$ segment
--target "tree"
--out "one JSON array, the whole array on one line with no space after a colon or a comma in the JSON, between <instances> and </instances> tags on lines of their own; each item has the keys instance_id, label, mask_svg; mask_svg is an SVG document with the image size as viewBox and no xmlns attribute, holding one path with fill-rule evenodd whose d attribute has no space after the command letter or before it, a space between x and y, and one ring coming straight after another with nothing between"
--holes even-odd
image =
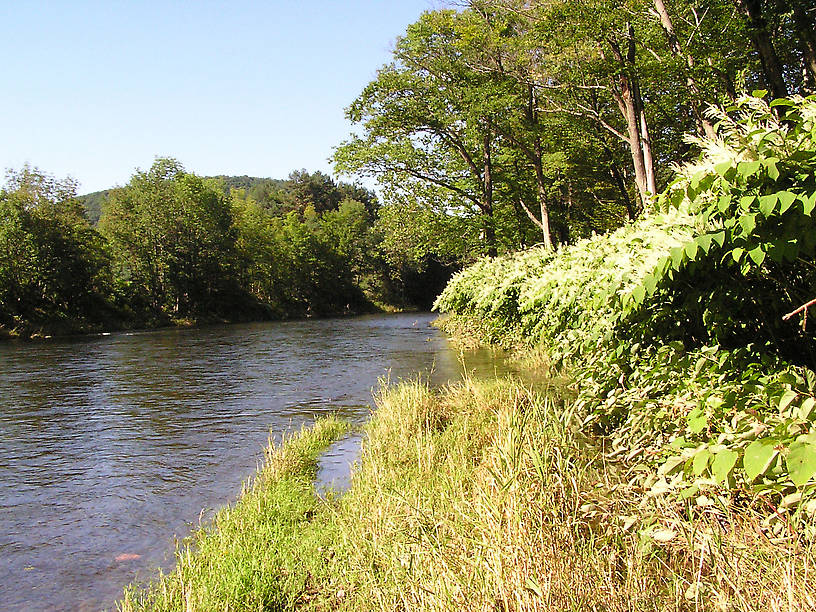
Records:
<instances>
[{"instance_id":1,"label":"tree","mask_svg":"<svg viewBox=\"0 0 816 612\"><path fill-rule=\"evenodd\" d=\"M110 241L116 257L119 278L133 294L140 295L155 314L178 317L206 314L223 307L219 296L232 291L232 272L235 237L231 230L232 219L229 202L221 185L186 172L176 160L159 157L148 172L138 171L127 186L113 191L104 206L99 228Z\"/></svg>"},{"instance_id":2,"label":"tree","mask_svg":"<svg viewBox=\"0 0 816 612\"><path fill-rule=\"evenodd\" d=\"M494 222L494 157L497 145L494 117L484 103L489 80L462 60L462 54L472 51L464 37L469 16L450 11L438 11L424 14L397 43L393 63L381 69L376 78L350 106L346 114L353 122L362 125L364 133L345 142L335 151L334 160L338 170L345 173L375 176L390 189L414 197L424 197L431 185L435 192L431 197L438 202L447 202L447 194L455 194L458 199L456 214L476 215L480 217L486 253L496 255L496 228Z\"/></svg>"},{"instance_id":3,"label":"tree","mask_svg":"<svg viewBox=\"0 0 816 612\"><path fill-rule=\"evenodd\" d=\"M14 328L30 329L47 325L60 324L68 328L80 329L100 323L110 312L109 296L111 292L110 259L101 236L92 228L84 217L82 207L76 196L76 184L72 179L58 180L26 165L18 172L8 171L6 188L0 191L0 324Z\"/></svg>"},{"instance_id":4,"label":"tree","mask_svg":"<svg viewBox=\"0 0 816 612\"><path fill-rule=\"evenodd\" d=\"M508 21L516 34L509 38L512 52L502 66L515 80L528 84L529 118L537 114L551 125L573 125L573 133L580 132L591 137L596 156L608 163L608 180L619 191L621 202L633 213L637 213L622 185L633 179L641 208L669 176L665 169L689 152L681 136L690 131L710 135L712 128L702 111L726 92L733 92L737 70L745 67L741 24L728 15L734 10L727 0L709 1L703 9L682 0L667 5L661 0L629 0L625 3L594 0L567 2L560 0L473 0L472 6L499 16L491 19L506 31ZM622 165L618 151L623 144L630 162ZM564 141L558 144L565 153L574 148ZM567 154L566 159L587 159ZM500 42L507 49L507 40Z\"/></svg>"}]
</instances>

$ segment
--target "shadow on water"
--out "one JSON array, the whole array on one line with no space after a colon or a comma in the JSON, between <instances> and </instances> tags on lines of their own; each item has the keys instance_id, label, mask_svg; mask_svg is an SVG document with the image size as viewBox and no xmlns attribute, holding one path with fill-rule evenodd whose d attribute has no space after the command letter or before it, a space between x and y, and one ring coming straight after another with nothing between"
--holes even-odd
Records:
<instances>
[{"instance_id":1,"label":"shadow on water","mask_svg":"<svg viewBox=\"0 0 816 612\"><path fill-rule=\"evenodd\" d=\"M327 411L338 412L359 425L369 416L372 390L382 378L398 379L422 373L434 386L462 376L459 355L430 323L434 315L413 313L341 319L175 329L28 343L0 344L0 495L0 610L96 610L111 607L126 583L151 577L157 569L173 566L173 536L183 537L203 517L236 497L261 460L269 436L297 429ZM352 437L332 448L321 465L321 480L341 487L360 439ZM489 353L466 356L465 368L477 376L506 372Z\"/></svg>"}]
</instances>

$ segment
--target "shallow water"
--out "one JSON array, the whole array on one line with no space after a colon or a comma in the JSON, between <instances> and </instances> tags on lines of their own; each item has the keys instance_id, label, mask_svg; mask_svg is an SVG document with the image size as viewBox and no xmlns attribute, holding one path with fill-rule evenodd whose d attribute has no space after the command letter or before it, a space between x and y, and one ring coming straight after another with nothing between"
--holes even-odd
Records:
<instances>
[{"instance_id":1,"label":"shallow water","mask_svg":"<svg viewBox=\"0 0 816 612\"><path fill-rule=\"evenodd\" d=\"M237 325L110 335L33 343L6 343L0 347L0 610L95 610L112 608L126 584L154 576L158 568L172 568L175 536L180 538L239 493L242 484L256 469L267 441L331 411L360 424L370 414L371 390L382 377L392 380L422 372L436 385L461 376L460 358L438 331L428 326L434 315L413 313L341 319ZM353 436L333 446L321 462L319 480L342 491L360 439ZM468 354L465 368L478 376L505 372L505 367L488 352Z\"/></svg>"}]
</instances>

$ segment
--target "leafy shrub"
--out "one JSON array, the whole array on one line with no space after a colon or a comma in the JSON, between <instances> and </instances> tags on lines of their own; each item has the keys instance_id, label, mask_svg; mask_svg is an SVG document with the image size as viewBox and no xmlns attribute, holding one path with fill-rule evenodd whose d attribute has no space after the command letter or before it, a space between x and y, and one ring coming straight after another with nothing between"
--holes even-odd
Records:
<instances>
[{"instance_id":1,"label":"leafy shrub","mask_svg":"<svg viewBox=\"0 0 816 612\"><path fill-rule=\"evenodd\" d=\"M492 319L513 333L546 348L555 366L567 366L574 376L586 425L607 436L608 459L621 459L633 469L633 476L653 495L670 494L704 508L739 491L753 491L754 503L768 503L769 527L785 529L784 513L816 514L813 479L816 474L816 374L801 365L812 337L781 319L781 312L814 296L814 163L815 99L794 99L772 103L789 109L784 122L776 121L770 106L755 98L746 98L720 116L720 140L700 143L704 151L701 161L680 170L680 176L660 199L661 208L616 232L577 243L552 254L537 250L493 260L484 260L454 277L435 307L465 318Z\"/></svg>"},{"instance_id":2,"label":"leafy shrub","mask_svg":"<svg viewBox=\"0 0 816 612\"><path fill-rule=\"evenodd\" d=\"M656 294L664 303L663 308L671 317L681 310L702 341L739 346L749 342L770 344L769 349L795 362L815 367L816 357L813 334L782 319L784 314L816 297L816 115L816 97L776 100L769 105L759 98L745 96L727 111L717 111L720 137L716 140L696 140L704 152L699 162L685 166L661 198L661 206L687 208L695 216L696 236L672 250L632 295L628 307L637 307ZM777 118L773 109L785 109L783 121Z\"/></svg>"}]
</instances>

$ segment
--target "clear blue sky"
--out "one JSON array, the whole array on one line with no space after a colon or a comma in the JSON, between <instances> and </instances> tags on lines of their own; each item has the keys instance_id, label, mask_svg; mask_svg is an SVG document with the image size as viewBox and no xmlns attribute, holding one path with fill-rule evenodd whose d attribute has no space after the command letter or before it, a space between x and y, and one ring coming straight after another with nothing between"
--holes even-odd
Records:
<instances>
[{"instance_id":1,"label":"clear blue sky","mask_svg":"<svg viewBox=\"0 0 816 612\"><path fill-rule=\"evenodd\" d=\"M80 194L126 183L136 167L147 169L156 156L173 156L196 174L243 174L284 178L294 169L332 171L326 159L351 130L342 112L389 58L393 42L422 12L440 5L437 0L330 0L138 1L12 1L0 2L0 75L0 168L19 168L26 162L60 178L70 175L80 182Z\"/></svg>"}]
</instances>

